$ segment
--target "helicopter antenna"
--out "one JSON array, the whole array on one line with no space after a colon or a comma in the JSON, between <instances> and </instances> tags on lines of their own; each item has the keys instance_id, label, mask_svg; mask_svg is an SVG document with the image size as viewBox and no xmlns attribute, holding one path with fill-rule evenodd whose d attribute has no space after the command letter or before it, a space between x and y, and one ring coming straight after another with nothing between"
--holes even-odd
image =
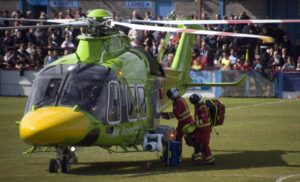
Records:
<instances>
[{"instance_id":1,"label":"helicopter antenna","mask_svg":"<svg viewBox=\"0 0 300 182\"><path fill-rule=\"evenodd\" d=\"M81 60L78 54L77 53L76 51L75 54L78 60L78 62L81 62Z\"/></svg>"},{"instance_id":2,"label":"helicopter antenna","mask_svg":"<svg viewBox=\"0 0 300 182\"><path fill-rule=\"evenodd\" d=\"M101 57L99 63L103 63L103 59L104 55L108 52L104 49L102 52Z\"/></svg>"}]
</instances>

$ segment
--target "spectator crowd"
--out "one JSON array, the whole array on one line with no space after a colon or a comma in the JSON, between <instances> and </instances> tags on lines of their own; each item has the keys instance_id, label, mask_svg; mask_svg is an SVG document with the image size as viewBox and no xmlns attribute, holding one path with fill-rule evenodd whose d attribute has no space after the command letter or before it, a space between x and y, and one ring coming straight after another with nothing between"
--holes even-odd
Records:
<instances>
[{"instance_id":1,"label":"spectator crowd","mask_svg":"<svg viewBox=\"0 0 300 182\"><path fill-rule=\"evenodd\" d=\"M83 28L77 29L71 27L61 28L57 27L43 28L38 27L44 23L37 23L25 21L12 21L0 20L0 27L8 27L12 26L17 28L13 29L0 31L0 67L3 69L16 69L20 71L20 75L24 75L24 70L37 70L53 62L62 56L67 55L75 51L78 42L75 37L85 30ZM85 17L85 14L81 12L81 8L77 10L73 16L71 9L69 9L64 12L60 11L55 15L54 19L65 19ZM32 19L32 12L28 11L24 14L17 11L11 13L5 11L0 13L0 17L22 19ZM39 18L42 19L53 18L47 16L46 12L41 12ZM21 26L30 26L32 25L37 25L37 28L22 29Z\"/></svg>"},{"instance_id":2,"label":"spectator crowd","mask_svg":"<svg viewBox=\"0 0 300 182\"><path fill-rule=\"evenodd\" d=\"M197 36L193 52L191 68L195 70L201 70L205 69L212 70L218 69L225 70L256 70L265 74L269 72L275 73L279 71L300 71L300 37L294 46L289 39L288 34L283 28L279 28L280 25L276 24L222 24L220 25L204 25L205 29L216 31L241 33L248 34L254 34L273 37L276 41L273 43L266 43L261 40L252 38L245 38L222 36L206 35ZM131 29L128 34L132 46L140 46L156 57L163 46L165 50L165 55L162 62L162 67L169 67L173 60L180 38L180 34L172 34L169 43L165 46L163 39L166 33L160 32L143 31ZM245 12L238 16L231 15L230 17L224 16L223 20L242 20L251 19ZM146 12L143 19L135 10L132 14L132 19L140 19L149 20L153 19L148 11ZM210 19L205 13L201 16L204 21ZM220 15L216 15L215 19L220 20L221 19ZM196 19L193 15L191 19ZM159 16L157 20L162 19Z\"/></svg>"},{"instance_id":3,"label":"spectator crowd","mask_svg":"<svg viewBox=\"0 0 300 182\"><path fill-rule=\"evenodd\" d=\"M279 71L300 71L300 38L296 40L296 44L292 44L289 38L288 32L281 28L276 24L228 24L224 25L204 25L207 30L263 35L275 38L275 43L266 43L258 39L248 38L241 38L222 36L202 35L197 36L193 51L191 68L195 70L213 70L217 69L226 70L255 70L265 74L269 72L275 73ZM58 27L21 29L21 26L36 25L36 23L24 21L6 21L0 20L0 27L14 26L16 29L0 31L0 67L3 69L18 69L23 76L25 70L37 70L53 62L62 56L74 52L78 42L75 37L84 32L84 28L74 28L70 27L62 28ZM164 49L164 55L161 63L164 68L170 67L174 58L180 38L180 34L171 34L170 40L167 44L163 41L167 33L158 31L146 31L131 29L125 31L129 38L133 47L141 47L155 57L159 55L160 50ZM56 19L65 19L85 17L80 8L73 14L72 10L60 11L53 17ZM27 18L32 19L32 12L21 13L17 11L10 13L8 11L0 12L0 17L11 18ZM161 17L153 18L148 10L143 17L136 11L133 11L131 19L143 20L160 20ZM242 13L241 15L237 16L232 15L228 17L224 16L224 20L250 19L246 13ZM40 19L54 18L48 16L45 12L41 12L39 18ZM204 13L200 19L206 20L210 18ZM216 15L215 19L221 20L220 15ZM113 18L118 19L115 12L113 12ZM44 23L39 23L37 25L41 25ZM197 19L192 16L191 18Z\"/></svg>"}]
</instances>

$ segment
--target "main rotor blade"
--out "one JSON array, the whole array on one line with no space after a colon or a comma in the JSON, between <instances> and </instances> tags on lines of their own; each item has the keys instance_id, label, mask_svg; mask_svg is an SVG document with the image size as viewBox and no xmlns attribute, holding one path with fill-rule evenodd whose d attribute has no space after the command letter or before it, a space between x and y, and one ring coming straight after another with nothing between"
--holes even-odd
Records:
<instances>
[{"instance_id":1,"label":"main rotor blade","mask_svg":"<svg viewBox=\"0 0 300 182\"><path fill-rule=\"evenodd\" d=\"M0 17L0 20L9 21L19 21L34 22L41 22L54 23L58 23L60 24L65 23L69 23L77 21L76 19L33 19L17 18L10 18Z\"/></svg>"},{"instance_id":2,"label":"main rotor blade","mask_svg":"<svg viewBox=\"0 0 300 182\"><path fill-rule=\"evenodd\" d=\"M130 20L130 22L137 23L149 23L158 24L177 25L198 25L219 24L263 24L282 23L300 23L300 19L266 19L258 20L260 19L254 20L250 20L252 19L248 20L164 20L160 21L156 20Z\"/></svg>"},{"instance_id":3,"label":"main rotor blade","mask_svg":"<svg viewBox=\"0 0 300 182\"><path fill-rule=\"evenodd\" d=\"M42 28L59 27L79 27L86 26L89 24L86 22L75 22L71 23L62 24L50 25L39 25L27 26L11 27L0 27L0 30L4 30L19 29L23 29L38 28Z\"/></svg>"},{"instance_id":4,"label":"main rotor blade","mask_svg":"<svg viewBox=\"0 0 300 182\"><path fill-rule=\"evenodd\" d=\"M112 24L113 25L119 25L127 27L134 29L143 30L157 31L170 32L188 33L190 34L209 35L225 36L249 38L257 38L262 40L268 43L270 43L274 42L274 39L272 37L266 36L257 35L249 34L236 33L226 32L215 31L205 30L188 29L169 27L164 27L156 26L144 25L125 23L121 22L117 22L113 21Z\"/></svg>"}]
</instances>

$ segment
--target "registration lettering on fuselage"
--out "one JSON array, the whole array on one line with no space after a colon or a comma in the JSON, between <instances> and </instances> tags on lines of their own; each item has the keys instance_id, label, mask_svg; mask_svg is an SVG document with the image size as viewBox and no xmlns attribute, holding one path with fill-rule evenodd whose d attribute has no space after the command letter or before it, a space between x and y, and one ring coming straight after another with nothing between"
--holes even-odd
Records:
<instances>
[{"instance_id":1,"label":"registration lettering on fuselage","mask_svg":"<svg viewBox=\"0 0 300 182\"><path fill-rule=\"evenodd\" d=\"M125 128L117 127L115 128L112 134L112 136L117 137L117 136L136 135L138 133L139 129L139 127L138 126L135 126L131 127L123 127Z\"/></svg>"}]
</instances>

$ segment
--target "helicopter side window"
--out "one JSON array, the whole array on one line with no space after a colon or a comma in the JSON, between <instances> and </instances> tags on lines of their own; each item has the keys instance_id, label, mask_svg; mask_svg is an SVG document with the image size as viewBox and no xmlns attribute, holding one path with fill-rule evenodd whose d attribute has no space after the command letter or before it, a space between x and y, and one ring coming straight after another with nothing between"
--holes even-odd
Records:
<instances>
[{"instance_id":1,"label":"helicopter side window","mask_svg":"<svg viewBox=\"0 0 300 182\"><path fill-rule=\"evenodd\" d=\"M139 114L140 118L145 118L146 116L146 105L145 92L144 87L138 86L137 89L137 94L138 100L137 98L138 104Z\"/></svg>"},{"instance_id":2,"label":"helicopter side window","mask_svg":"<svg viewBox=\"0 0 300 182\"><path fill-rule=\"evenodd\" d=\"M127 113L129 121L136 121L137 117L137 113L136 96L136 91L135 87L131 86L130 86L128 90L127 88Z\"/></svg>"},{"instance_id":3,"label":"helicopter side window","mask_svg":"<svg viewBox=\"0 0 300 182\"><path fill-rule=\"evenodd\" d=\"M120 91L118 82L114 81L112 81L109 83L108 90L108 106L107 115L108 123L111 124L115 124L120 123L121 119L121 110L120 95Z\"/></svg>"}]
</instances>

